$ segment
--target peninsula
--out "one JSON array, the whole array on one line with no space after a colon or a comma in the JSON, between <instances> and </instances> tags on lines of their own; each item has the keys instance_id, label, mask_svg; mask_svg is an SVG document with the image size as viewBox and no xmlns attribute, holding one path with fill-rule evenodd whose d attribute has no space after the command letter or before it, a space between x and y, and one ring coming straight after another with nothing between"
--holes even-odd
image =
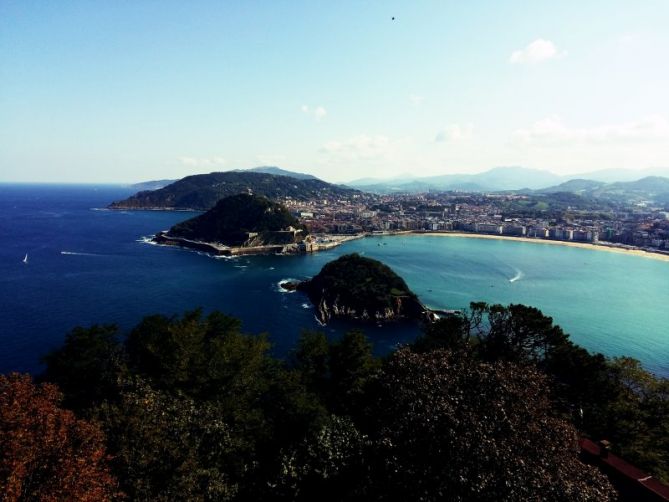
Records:
<instances>
[{"instance_id":1,"label":"peninsula","mask_svg":"<svg viewBox=\"0 0 669 502\"><path fill-rule=\"evenodd\" d=\"M306 227L302 224L282 205L271 201L265 197L247 194L237 194L220 200L213 208L202 214L173 226L167 232L160 232L154 236L153 241L158 244L184 247L224 256L231 256L245 254L267 254L271 253L292 254L311 252L332 247L344 242L347 238L316 238L309 235Z\"/></svg>"}]
</instances>

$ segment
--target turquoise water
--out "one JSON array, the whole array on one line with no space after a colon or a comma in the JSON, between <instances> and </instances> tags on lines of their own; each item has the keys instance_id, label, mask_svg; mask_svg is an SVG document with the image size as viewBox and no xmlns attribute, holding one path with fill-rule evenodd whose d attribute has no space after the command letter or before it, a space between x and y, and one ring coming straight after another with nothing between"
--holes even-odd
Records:
<instances>
[{"instance_id":1,"label":"turquoise water","mask_svg":"<svg viewBox=\"0 0 669 502\"><path fill-rule=\"evenodd\" d=\"M498 303L523 303L540 308L571 334L573 340L589 349L611 355L627 355L637 358L650 370L669 377L669 262L594 250L519 242L450 237L418 236L376 237L353 241L329 251L306 256L258 256L223 260L184 250L154 246L141 239L192 215L186 213L141 211L133 212L95 210L130 194L122 187L0 185L0 371L39 371L39 357L62 342L66 332L75 326L115 322L124 332L149 313L176 314L200 306L206 311L216 309L241 318L247 333L269 332L276 355L287 355L303 329L321 329L334 338L353 325L340 322L320 327L307 300L302 294L280 292L277 283L286 278L302 279L316 274L325 263L345 253L356 252L384 261L398 272L425 303L436 308L466 308L471 301ZM416 337L419 329L410 323L384 326L368 325L364 327L379 354ZM21 263L25 253L29 253L29 264Z\"/></svg>"},{"instance_id":2,"label":"turquoise water","mask_svg":"<svg viewBox=\"0 0 669 502\"><path fill-rule=\"evenodd\" d=\"M649 368L659 373L669 374L669 262L603 251L514 241L432 236L397 236L370 239L350 244L347 248L384 261L395 269L428 305L445 308L465 308L473 299L494 303L521 303L537 307L565 329L575 342L593 351L599 351L611 356L628 355L639 359Z\"/></svg>"}]
</instances>

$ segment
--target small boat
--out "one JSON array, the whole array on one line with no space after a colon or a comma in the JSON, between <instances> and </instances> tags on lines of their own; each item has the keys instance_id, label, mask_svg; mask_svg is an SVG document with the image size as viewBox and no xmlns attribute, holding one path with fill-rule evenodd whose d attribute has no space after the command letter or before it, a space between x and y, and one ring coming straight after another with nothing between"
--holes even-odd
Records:
<instances>
[{"instance_id":1,"label":"small boat","mask_svg":"<svg viewBox=\"0 0 669 502\"><path fill-rule=\"evenodd\" d=\"M24 264L27 264L28 262L28 255L26 252L26 254L23 260L22 260Z\"/></svg>"}]
</instances>

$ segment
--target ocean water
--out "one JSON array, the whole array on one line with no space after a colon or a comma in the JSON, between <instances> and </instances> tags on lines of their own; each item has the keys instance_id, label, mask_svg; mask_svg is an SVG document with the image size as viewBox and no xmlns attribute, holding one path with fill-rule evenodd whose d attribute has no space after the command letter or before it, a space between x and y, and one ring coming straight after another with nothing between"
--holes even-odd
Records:
<instances>
[{"instance_id":1,"label":"ocean water","mask_svg":"<svg viewBox=\"0 0 669 502\"><path fill-rule=\"evenodd\" d=\"M201 306L205 311L217 309L242 319L245 332L269 333L276 355L287 355L303 329L321 329L334 338L353 326L339 321L320 327L306 298L299 293L281 292L277 284L285 278L302 279L317 273L325 263L345 253L356 252L382 260L398 272L426 304L438 308L465 308L472 300L496 303L524 303L538 307L564 328L576 343L611 356L628 355L638 358L650 370L669 377L669 263L638 257L593 250L527 243L450 237L418 236L376 237L353 241L327 252L304 256L261 256L220 259L190 251L149 245L144 238L192 216L192 212L105 211L106 204L131 194L130 189L114 186L30 185L0 185L0 371L40 371L39 357L60 344L71 327L96 323L116 323L124 332L149 313L175 314ZM379 354L417 337L418 327L408 323L383 326L363 326ZM27 252L28 264L21 262Z\"/></svg>"}]
</instances>

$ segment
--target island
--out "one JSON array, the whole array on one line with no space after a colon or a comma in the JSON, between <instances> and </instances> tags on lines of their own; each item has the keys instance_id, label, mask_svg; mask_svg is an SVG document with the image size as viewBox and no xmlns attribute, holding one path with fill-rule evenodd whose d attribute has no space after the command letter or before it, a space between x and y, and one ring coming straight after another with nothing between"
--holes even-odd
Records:
<instances>
[{"instance_id":1,"label":"island","mask_svg":"<svg viewBox=\"0 0 669 502\"><path fill-rule=\"evenodd\" d=\"M216 255L229 256L248 254L296 254L316 251L333 247L345 241L346 237L325 236L317 238L308 234L308 228L298 221L285 206L271 201L265 197L249 194L237 194L220 200L213 208L200 215L175 225L167 231L160 232L151 239L157 244L179 246L206 252Z\"/></svg>"},{"instance_id":2,"label":"island","mask_svg":"<svg viewBox=\"0 0 669 502\"><path fill-rule=\"evenodd\" d=\"M435 315L421 303L418 298L409 288L403 279L382 262L353 253L345 255L326 264L318 274L309 280L298 282L287 281L281 284L283 289L303 291L317 309L316 315L320 322L325 323L334 317L367 321L383 322L404 319L430 321Z\"/></svg>"}]
</instances>

